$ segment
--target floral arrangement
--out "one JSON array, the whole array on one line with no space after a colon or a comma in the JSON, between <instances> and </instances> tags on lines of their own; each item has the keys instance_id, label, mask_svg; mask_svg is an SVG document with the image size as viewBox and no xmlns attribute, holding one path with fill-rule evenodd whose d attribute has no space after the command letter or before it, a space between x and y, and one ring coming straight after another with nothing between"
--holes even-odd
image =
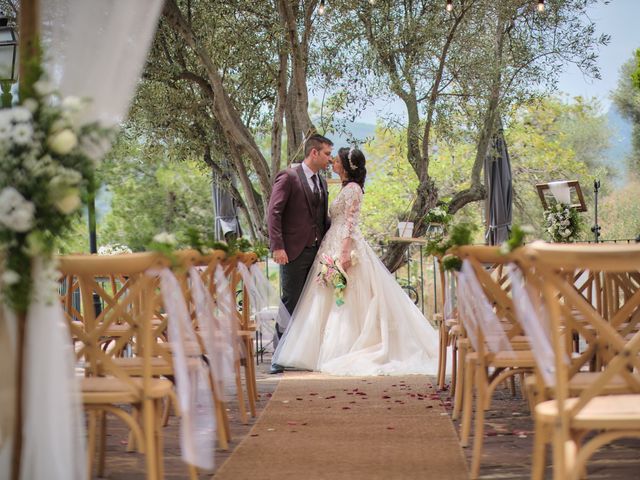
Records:
<instances>
[{"instance_id":1,"label":"floral arrangement","mask_svg":"<svg viewBox=\"0 0 640 480\"><path fill-rule=\"evenodd\" d=\"M429 210L429 212L425 215L424 220L425 222L435 224L441 224L444 226L448 225L451 221L453 217L449 214L444 206L438 206Z\"/></svg>"},{"instance_id":2,"label":"floral arrangement","mask_svg":"<svg viewBox=\"0 0 640 480\"><path fill-rule=\"evenodd\" d=\"M571 242L577 240L580 233L581 222L577 210L568 205L561 203L556 203L543 212L546 224L546 230L553 242Z\"/></svg>"},{"instance_id":3,"label":"floral arrangement","mask_svg":"<svg viewBox=\"0 0 640 480\"><path fill-rule=\"evenodd\" d=\"M425 248L425 254L441 257L444 270L459 270L462 265L462 261L455 255L447 253L449 249L458 246L468 245L472 243L474 233L478 229L477 225L462 222L455 225L451 228L446 237L444 236L428 241Z\"/></svg>"},{"instance_id":4,"label":"floral arrangement","mask_svg":"<svg viewBox=\"0 0 640 480\"><path fill-rule=\"evenodd\" d=\"M80 125L80 118L86 102L76 97L61 98L47 81L41 79L33 84L35 97L23 99L21 105L0 111L0 219L0 256L3 260L2 292L4 301L16 312L25 313L29 305L33 285L32 262L34 258L51 259L56 247L56 239L68 231L83 202L84 195L93 184L96 165L108 146L111 132L94 124Z\"/></svg>"},{"instance_id":5,"label":"floral arrangement","mask_svg":"<svg viewBox=\"0 0 640 480\"><path fill-rule=\"evenodd\" d=\"M320 259L320 271L317 276L318 283L325 287L332 288L334 292L335 300L337 306L342 306L344 303L344 292L346 288L348 280L347 274L342 267L339 260L336 257L335 259L325 254L323 254Z\"/></svg>"},{"instance_id":6,"label":"floral arrangement","mask_svg":"<svg viewBox=\"0 0 640 480\"><path fill-rule=\"evenodd\" d=\"M132 253L132 251L127 245L117 244L110 244L99 247L97 253L100 255L116 255L128 253Z\"/></svg>"}]
</instances>

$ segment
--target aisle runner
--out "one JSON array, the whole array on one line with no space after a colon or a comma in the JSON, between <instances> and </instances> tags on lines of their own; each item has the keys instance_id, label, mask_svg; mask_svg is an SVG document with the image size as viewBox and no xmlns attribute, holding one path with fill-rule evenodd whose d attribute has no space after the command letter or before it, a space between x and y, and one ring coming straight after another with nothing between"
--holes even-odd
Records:
<instances>
[{"instance_id":1,"label":"aisle runner","mask_svg":"<svg viewBox=\"0 0 640 480\"><path fill-rule=\"evenodd\" d=\"M264 412L250 433L213 478L232 480L251 478L286 480L314 479L426 479L464 479L468 477L465 461L452 424L436 396L432 379L422 376L350 378L325 376L320 374L292 372L285 375Z\"/></svg>"}]
</instances>

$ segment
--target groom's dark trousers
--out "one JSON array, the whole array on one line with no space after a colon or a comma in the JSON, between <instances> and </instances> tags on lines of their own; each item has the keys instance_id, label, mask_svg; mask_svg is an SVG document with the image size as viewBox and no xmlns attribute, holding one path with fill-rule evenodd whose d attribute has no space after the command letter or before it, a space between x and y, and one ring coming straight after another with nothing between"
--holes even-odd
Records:
<instances>
[{"instance_id":1,"label":"groom's dark trousers","mask_svg":"<svg viewBox=\"0 0 640 480\"><path fill-rule=\"evenodd\" d=\"M294 260L284 265L280 266L282 293L282 301L289 314L291 315L297 304L314 261L318 249L317 245L312 247L305 247L300 255ZM279 339L283 333L277 324L276 329Z\"/></svg>"}]
</instances>

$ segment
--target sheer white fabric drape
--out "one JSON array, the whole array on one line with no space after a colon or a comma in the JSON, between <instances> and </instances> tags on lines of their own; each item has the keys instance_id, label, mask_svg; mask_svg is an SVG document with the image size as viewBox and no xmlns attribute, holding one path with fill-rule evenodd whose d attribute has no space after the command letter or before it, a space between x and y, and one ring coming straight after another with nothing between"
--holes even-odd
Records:
<instances>
[{"instance_id":1,"label":"sheer white fabric drape","mask_svg":"<svg viewBox=\"0 0 640 480\"><path fill-rule=\"evenodd\" d=\"M195 267L191 267L189 273L197 320L206 350L210 369L218 394L222 396L235 391L235 363L237 359L237 340L235 332L229 325L233 325L233 319L223 318L218 313L211 296L207 290L198 271Z\"/></svg>"},{"instance_id":2,"label":"sheer white fabric drape","mask_svg":"<svg viewBox=\"0 0 640 480\"><path fill-rule=\"evenodd\" d=\"M180 426L180 439L182 458L188 463L207 470L212 470L214 465L216 426L212 394L209 384L206 368L199 352L198 344L189 313L180 285L172 272L165 268L159 274L161 282L161 290L168 320L168 331L174 365L177 391L181 413ZM189 359L195 360L189 363Z\"/></svg>"},{"instance_id":3,"label":"sheer white fabric drape","mask_svg":"<svg viewBox=\"0 0 640 480\"><path fill-rule=\"evenodd\" d=\"M487 348L492 352L512 351L512 347L501 323L488 300L469 261L464 259L461 271L458 276L458 297L460 316L466 327L467 334L476 350L479 348L478 339L475 335L477 326L481 331Z\"/></svg>"},{"instance_id":4,"label":"sheer white fabric drape","mask_svg":"<svg viewBox=\"0 0 640 480\"><path fill-rule=\"evenodd\" d=\"M115 126L124 119L147 55L156 28L163 4L163 0L47 0L41 2L43 44L45 57L45 68L50 78L64 96L70 95L90 99L91 103L83 120L88 122L99 121L105 126Z\"/></svg>"},{"instance_id":5,"label":"sheer white fabric drape","mask_svg":"<svg viewBox=\"0 0 640 480\"><path fill-rule=\"evenodd\" d=\"M86 454L82 403L75 373L75 360L69 329L61 306L56 297L55 282L52 278L50 268L45 268L43 261L36 261L33 268L34 284L34 295L28 310L25 347L23 398L23 439L21 469L21 480L28 480L42 478L78 480L86 478ZM12 439L9 437L0 450L0 478L9 478L11 469L11 453ZM5 311L5 317L12 330L18 324L13 312Z\"/></svg>"}]
</instances>

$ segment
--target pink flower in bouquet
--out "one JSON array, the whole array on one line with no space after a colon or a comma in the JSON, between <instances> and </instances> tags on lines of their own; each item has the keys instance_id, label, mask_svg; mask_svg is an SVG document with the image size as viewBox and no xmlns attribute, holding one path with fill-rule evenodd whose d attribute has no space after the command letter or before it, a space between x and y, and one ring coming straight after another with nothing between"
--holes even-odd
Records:
<instances>
[{"instance_id":1,"label":"pink flower in bouquet","mask_svg":"<svg viewBox=\"0 0 640 480\"><path fill-rule=\"evenodd\" d=\"M323 286L331 288L334 290L334 294L336 298L336 303L339 307L344 304L344 291L346 287L348 279L346 272L342 269L338 260L325 254L323 254L320 260L320 271L317 276L317 281Z\"/></svg>"}]
</instances>

